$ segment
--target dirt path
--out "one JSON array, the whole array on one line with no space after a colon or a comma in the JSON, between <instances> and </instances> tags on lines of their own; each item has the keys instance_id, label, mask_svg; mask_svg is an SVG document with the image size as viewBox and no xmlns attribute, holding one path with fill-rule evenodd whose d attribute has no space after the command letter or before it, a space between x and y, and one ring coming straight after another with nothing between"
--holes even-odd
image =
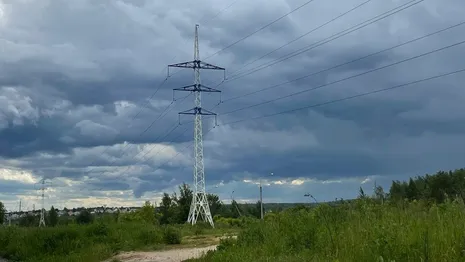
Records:
<instances>
[{"instance_id":1,"label":"dirt path","mask_svg":"<svg viewBox=\"0 0 465 262\"><path fill-rule=\"evenodd\" d=\"M217 249L215 244L211 246L194 248L184 248L167 250L163 251L143 252L129 252L118 255L115 258L123 262L180 262L192 258L197 258L201 256L208 251Z\"/></svg>"}]
</instances>

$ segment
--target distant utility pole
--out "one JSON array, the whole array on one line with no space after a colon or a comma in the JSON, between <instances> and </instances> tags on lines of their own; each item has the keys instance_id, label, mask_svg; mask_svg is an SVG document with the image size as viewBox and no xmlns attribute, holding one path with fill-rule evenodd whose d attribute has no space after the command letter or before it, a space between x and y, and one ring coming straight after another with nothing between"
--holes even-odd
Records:
<instances>
[{"instance_id":1,"label":"distant utility pole","mask_svg":"<svg viewBox=\"0 0 465 262\"><path fill-rule=\"evenodd\" d=\"M260 208L261 218L263 221L264 217L263 201L262 198L262 182L260 177L259 187L260 193ZM270 172L270 176L272 176L275 174L271 173Z\"/></svg>"},{"instance_id":2,"label":"distant utility pole","mask_svg":"<svg viewBox=\"0 0 465 262\"><path fill-rule=\"evenodd\" d=\"M215 116L216 121L216 114L202 108L201 103L201 92L221 92L219 90L207 87L201 84L200 77L200 69L221 70L225 71L225 69L202 61L200 61L198 37L198 25L195 25L194 54L194 60L192 61L169 65L168 68L168 76L170 67L187 68L192 68L194 71L194 84L175 89L175 91L187 91L195 93L195 107L192 109L178 113L181 114L194 115L194 171L193 196L188 217L188 222L194 225L200 215L205 222L209 222L213 228L214 225L206 195L203 153L202 115L210 115Z\"/></svg>"}]
</instances>

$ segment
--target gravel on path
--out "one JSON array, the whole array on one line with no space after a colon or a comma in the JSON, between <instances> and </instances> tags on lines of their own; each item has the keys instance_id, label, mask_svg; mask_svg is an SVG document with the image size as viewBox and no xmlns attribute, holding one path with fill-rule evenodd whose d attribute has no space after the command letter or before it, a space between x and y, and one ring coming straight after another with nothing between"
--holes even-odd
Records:
<instances>
[{"instance_id":1,"label":"gravel on path","mask_svg":"<svg viewBox=\"0 0 465 262\"><path fill-rule=\"evenodd\" d=\"M200 257L205 253L210 250L216 250L216 244L211 246L195 248L184 248L168 250L163 251L143 252L127 252L117 255L115 258L123 262L180 262L192 258L196 258Z\"/></svg>"}]
</instances>

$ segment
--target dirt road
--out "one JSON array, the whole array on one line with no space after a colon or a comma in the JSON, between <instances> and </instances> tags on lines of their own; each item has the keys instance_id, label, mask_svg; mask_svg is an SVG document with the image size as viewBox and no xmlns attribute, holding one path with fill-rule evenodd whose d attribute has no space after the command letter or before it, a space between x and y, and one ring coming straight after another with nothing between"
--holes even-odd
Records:
<instances>
[{"instance_id":1,"label":"dirt road","mask_svg":"<svg viewBox=\"0 0 465 262\"><path fill-rule=\"evenodd\" d=\"M168 250L163 251L143 252L129 252L120 254L114 258L116 258L123 262L180 262L192 258L197 258L201 256L208 251L217 249L215 244L211 246L195 248L184 248Z\"/></svg>"}]
</instances>

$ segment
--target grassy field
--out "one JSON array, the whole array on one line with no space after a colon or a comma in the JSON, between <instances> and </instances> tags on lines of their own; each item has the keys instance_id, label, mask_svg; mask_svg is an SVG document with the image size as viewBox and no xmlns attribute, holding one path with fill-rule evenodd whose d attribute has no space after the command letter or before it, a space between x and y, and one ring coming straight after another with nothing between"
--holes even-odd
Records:
<instances>
[{"instance_id":1,"label":"grassy field","mask_svg":"<svg viewBox=\"0 0 465 262\"><path fill-rule=\"evenodd\" d=\"M89 225L80 225L74 224L63 226L41 228L33 227L0 226L0 256L12 261L57 262L70 261L85 262L102 261L111 257L120 251L153 250L184 246L200 246L218 243L218 236L237 231L237 229L209 229L202 226L193 227L188 225L168 226L158 226L141 223L101 223L97 222Z\"/></svg>"},{"instance_id":2,"label":"grassy field","mask_svg":"<svg viewBox=\"0 0 465 262\"><path fill-rule=\"evenodd\" d=\"M465 261L465 207L462 201L450 201L439 205L416 202L397 204L381 204L369 199L346 203L333 207L324 204L312 209L305 208L288 210L278 214L269 214L264 221L253 222L243 231L239 235L237 240L223 240L216 252L211 252L204 257L193 261L242 261L284 261L289 262L296 261L361 261Z\"/></svg>"},{"instance_id":3,"label":"grassy field","mask_svg":"<svg viewBox=\"0 0 465 262\"><path fill-rule=\"evenodd\" d=\"M291 261L362 261L465 261L465 206L462 200L448 201L442 204L431 204L421 201L382 204L373 199L359 199L351 202L344 202L331 206L324 204L313 207L297 207L278 213L270 213L265 216L265 221L250 218L236 219L222 219L217 222L217 229L212 229L207 225L197 225L193 227L189 225L163 226L137 222L111 223L95 222L88 225L80 225L74 224L45 228L6 226L0 228L0 255L13 261L103 261L121 251L150 250L206 246L219 243L221 235L238 235L237 239L222 240L217 251L208 253L205 257L190 261Z\"/></svg>"}]
</instances>

